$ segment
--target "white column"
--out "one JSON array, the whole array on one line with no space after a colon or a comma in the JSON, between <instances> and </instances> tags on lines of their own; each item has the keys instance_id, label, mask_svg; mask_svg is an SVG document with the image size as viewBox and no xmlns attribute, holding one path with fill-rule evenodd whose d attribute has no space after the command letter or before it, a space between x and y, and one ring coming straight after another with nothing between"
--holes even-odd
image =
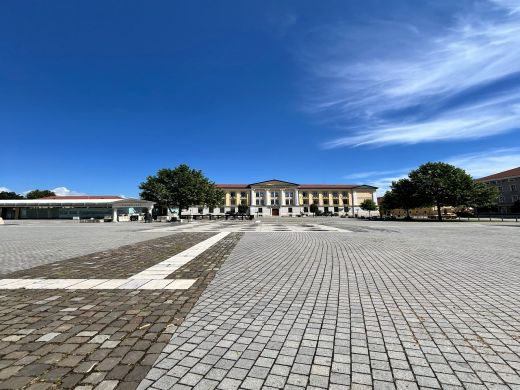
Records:
<instances>
[{"instance_id":1,"label":"white column","mask_svg":"<svg viewBox=\"0 0 520 390\"><path fill-rule=\"evenodd\" d=\"M280 206L285 206L285 189L281 189L280 192L280 196L279 200L280 202Z\"/></svg>"},{"instance_id":2,"label":"white column","mask_svg":"<svg viewBox=\"0 0 520 390\"><path fill-rule=\"evenodd\" d=\"M118 209L113 207L113 220L111 221L116 222L118 222L118 217L117 213Z\"/></svg>"},{"instance_id":3,"label":"white column","mask_svg":"<svg viewBox=\"0 0 520 390\"><path fill-rule=\"evenodd\" d=\"M298 189L294 189L293 195L294 203L295 206L299 206L299 194Z\"/></svg>"},{"instance_id":4,"label":"white column","mask_svg":"<svg viewBox=\"0 0 520 390\"><path fill-rule=\"evenodd\" d=\"M374 203L377 205L377 197L376 192L373 192L372 195Z\"/></svg>"},{"instance_id":5,"label":"white column","mask_svg":"<svg viewBox=\"0 0 520 390\"><path fill-rule=\"evenodd\" d=\"M264 189L264 193L265 195L264 197L265 201L265 205L268 206L270 205L270 190Z\"/></svg>"},{"instance_id":6,"label":"white column","mask_svg":"<svg viewBox=\"0 0 520 390\"><path fill-rule=\"evenodd\" d=\"M250 206L254 206L256 205L255 190L253 189L251 189L250 194Z\"/></svg>"},{"instance_id":7,"label":"white column","mask_svg":"<svg viewBox=\"0 0 520 390\"><path fill-rule=\"evenodd\" d=\"M355 209L357 205L358 200L357 199L357 192L355 191L352 192L353 197L352 214L354 217L355 215Z\"/></svg>"}]
</instances>

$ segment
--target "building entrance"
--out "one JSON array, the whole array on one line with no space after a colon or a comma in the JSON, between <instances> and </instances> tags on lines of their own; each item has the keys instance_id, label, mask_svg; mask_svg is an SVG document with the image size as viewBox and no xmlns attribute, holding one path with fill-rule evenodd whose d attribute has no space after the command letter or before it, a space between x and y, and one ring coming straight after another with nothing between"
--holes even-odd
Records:
<instances>
[{"instance_id":1,"label":"building entrance","mask_svg":"<svg viewBox=\"0 0 520 390\"><path fill-rule=\"evenodd\" d=\"M279 216L279 209L275 208L273 208L272 211L272 216Z\"/></svg>"}]
</instances>

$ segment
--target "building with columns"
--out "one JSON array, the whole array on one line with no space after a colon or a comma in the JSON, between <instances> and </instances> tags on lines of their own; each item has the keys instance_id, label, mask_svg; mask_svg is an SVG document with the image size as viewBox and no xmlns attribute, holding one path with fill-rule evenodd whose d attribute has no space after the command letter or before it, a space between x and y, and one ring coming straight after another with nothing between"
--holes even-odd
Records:
<instances>
[{"instance_id":1,"label":"building with columns","mask_svg":"<svg viewBox=\"0 0 520 390\"><path fill-rule=\"evenodd\" d=\"M315 204L322 212L332 212L341 215L366 215L360 208L361 202L366 199L371 199L377 203L375 192L377 188L369 185L327 184L300 184L274 179L250 184L217 184L226 194L222 205L216 208L202 207L194 207L187 210L189 214L210 214L217 215L229 212L238 212L238 206L243 205L249 207L249 212L256 217L271 216L286 216L311 215L310 205Z\"/></svg>"}]
</instances>

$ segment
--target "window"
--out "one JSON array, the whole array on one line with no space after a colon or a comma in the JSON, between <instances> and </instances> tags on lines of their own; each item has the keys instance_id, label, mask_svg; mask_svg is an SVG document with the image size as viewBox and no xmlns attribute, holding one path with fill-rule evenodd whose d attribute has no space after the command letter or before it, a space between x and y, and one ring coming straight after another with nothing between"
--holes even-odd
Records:
<instances>
[{"instance_id":1,"label":"window","mask_svg":"<svg viewBox=\"0 0 520 390\"><path fill-rule=\"evenodd\" d=\"M285 199L285 205L291 205L292 203L292 199Z\"/></svg>"},{"instance_id":2,"label":"window","mask_svg":"<svg viewBox=\"0 0 520 390\"><path fill-rule=\"evenodd\" d=\"M338 192L333 192L333 197L336 198L338 197Z\"/></svg>"},{"instance_id":3,"label":"window","mask_svg":"<svg viewBox=\"0 0 520 390\"><path fill-rule=\"evenodd\" d=\"M317 200L313 200L313 204L318 205L319 203L319 201Z\"/></svg>"},{"instance_id":4,"label":"window","mask_svg":"<svg viewBox=\"0 0 520 390\"><path fill-rule=\"evenodd\" d=\"M344 191L343 190L342 195L344 198L348 198L348 192Z\"/></svg>"},{"instance_id":5,"label":"window","mask_svg":"<svg viewBox=\"0 0 520 390\"><path fill-rule=\"evenodd\" d=\"M271 201L271 205L279 205L279 203L278 198L272 198Z\"/></svg>"},{"instance_id":6,"label":"window","mask_svg":"<svg viewBox=\"0 0 520 390\"><path fill-rule=\"evenodd\" d=\"M324 192L322 193L323 197L328 197L328 192Z\"/></svg>"},{"instance_id":7,"label":"window","mask_svg":"<svg viewBox=\"0 0 520 390\"><path fill-rule=\"evenodd\" d=\"M303 211L307 213L309 210L309 208L308 207L304 207L303 210Z\"/></svg>"},{"instance_id":8,"label":"window","mask_svg":"<svg viewBox=\"0 0 520 390\"><path fill-rule=\"evenodd\" d=\"M261 206L265 205L265 203L264 199L256 199L256 205L263 205Z\"/></svg>"},{"instance_id":9,"label":"window","mask_svg":"<svg viewBox=\"0 0 520 390\"><path fill-rule=\"evenodd\" d=\"M225 208L223 207L220 208L220 213L224 213L225 212Z\"/></svg>"},{"instance_id":10,"label":"window","mask_svg":"<svg viewBox=\"0 0 520 390\"><path fill-rule=\"evenodd\" d=\"M292 213L292 208L290 208L292 207L288 208L288 212L291 213Z\"/></svg>"},{"instance_id":11,"label":"window","mask_svg":"<svg viewBox=\"0 0 520 390\"><path fill-rule=\"evenodd\" d=\"M312 196L317 198L318 196L318 192L314 192L313 191Z\"/></svg>"},{"instance_id":12,"label":"window","mask_svg":"<svg viewBox=\"0 0 520 390\"><path fill-rule=\"evenodd\" d=\"M236 199L231 199L231 204L232 206L236 205Z\"/></svg>"},{"instance_id":13,"label":"window","mask_svg":"<svg viewBox=\"0 0 520 390\"><path fill-rule=\"evenodd\" d=\"M264 197L264 192L256 192L256 196L257 198L260 197Z\"/></svg>"},{"instance_id":14,"label":"window","mask_svg":"<svg viewBox=\"0 0 520 390\"><path fill-rule=\"evenodd\" d=\"M272 191L271 193L271 197L276 198L280 195L279 194L277 191Z\"/></svg>"},{"instance_id":15,"label":"window","mask_svg":"<svg viewBox=\"0 0 520 390\"><path fill-rule=\"evenodd\" d=\"M247 206L247 199L241 199L240 204L245 206L246 204Z\"/></svg>"},{"instance_id":16,"label":"window","mask_svg":"<svg viewBox=\"0 0 520 390\"><path fill-rule=\"evenodd\" d=\"M516 202L519 198L519 196L517 195L513 195L512 198L512 202Z\"/></svg>"},{"instance_id":17,"label":"window","mask_svg":"<svg viewBox=\"0 0 520 390\"><path fill-rule=\"evenodd\" d=\"M304 192L306 191L302 192L303 197L307 197L308 196L308 192Z\"/></svg>"},{"instance_id":18,"label":"window","mask_svg":"<svg viewBox=\"0 0 520 390\"><path fill-rule=\"evenodd\" d=\"M235 213L235 207L231 207L230 211L232 212L230 213Z\"/></svg>"},{"instance_id":19,"label":"window","mask_svg":"<svg viewBox=\"0 0 520 390\"><path fill-rule=\"evenodd\" d=\"M293 192L291 191L285 191L285 196L288 197L292 198L293 196Z\"/></svg>"},{"instance_id":20,"label":"window","mask_svg":"<svg viewBox=\"0 0 520 390\"><path fill-rule=\"evenodd\" d=\"M333 204L338 205L339 204L339 200L337 199L333 199Z\"/></svg>"},{"instance_id":21,"label":"window","mask_svg":"<svg viewBox=\"0 0 520 390\"><path fill-rule=\"evenodd\" d=\"M242 192L241 191L240 196L244 198L248 196L247 195L246 192Z\"/></svg>"},{"instance_id":22,"label":"window","mask_svg":"<svg viewBox=\"0 0 520 390\"><path fill-rule=\"evenodd\" d=\"M213 213L214 212L214 208L213 207L209 207L209 213Z\"/></svg>"},{"instance_id":23,"label":"window","mask_svg":"<svg viewBox=\"0 0 520 390\"><path fill-rule=\"evenodd\" d=\"M502 192L502 186L499 186L497 187L499 192Z\"/></svg>"},{"instance_id":24,"label":"window","mask_svg":"<svg viewBox=\"0 0 520 390\"><path fill-rule=\"evenodd\" d=\"M334 212L338 212L339 211L339 207L334 207Z\"/></svg>"},{"instance_id":25,"label":"window","mask_svg":"<svg viewBox=\"0 0 520 390\"><path fill-rule=\"evenodd\" d=\"M236 197L236 192L230 192L230 196L233 198Z\"/></svg>"},{"instance_id":26,"label":"window","mask_svg":"<svg viewBox=\"0 0 520 390\"><path fill-rule=\"evenodd\" d=\"M324 212L328 212L329 210L329 208L328 207L324 207Z\"/></svg>"},{"instance_id":27,"label":"window","mask_svg":"<svg viewBox=\"0 0 520 390\"><path fill-rule=\"evenodd\" d=\"M203 208L201 207L198 208L198 213L201 214L203 214Z\"/></svg>"},{"instance_id":28,"label":"window","mask_svg":"<svg viewBox=\"0 0 520 390\"><path fill-rule=\"evenodd\" d=\"M504 196L499 196L499 203L504 203L505 199Z\"/></svg>"},{"instance_id":29,"label":"window","mask_svg":"<svg viewBox=\"0 0 520 390\"><path fill-rule=\"evenodd\" d=\"M344 212L348 212L349 210L349 208L348 207L344 207Z\"/></svg>"},{"instance_id":30,"label":"window","mask_svg":"<svg viewBox=\"0 0 520 390\"><path fill-rule=\"evenodd\" d=\"M263 212L263 208L259 207L261 208L258 208L258 213L262 213Z\"/></svg>"},{"instance_id":31,"label":"window","mask_svg":"<svg viewBox=\"0 0 520 390\"><path fill-rule=\"evenodd\" d=\"M324 198L323 200L323 204L327 204L328 206L329 203L329 199L328 198Z\"/></svg>"},{"instance_id":32,"label":"window","mask_svg":"<svg viewBox=\"0 0 520 390\"><path fill-rule=\"evenodd\" d=\"M514 185L511 185L511 191L516 191L516 185L512 184Z\"/></svg>"}]
</instances>

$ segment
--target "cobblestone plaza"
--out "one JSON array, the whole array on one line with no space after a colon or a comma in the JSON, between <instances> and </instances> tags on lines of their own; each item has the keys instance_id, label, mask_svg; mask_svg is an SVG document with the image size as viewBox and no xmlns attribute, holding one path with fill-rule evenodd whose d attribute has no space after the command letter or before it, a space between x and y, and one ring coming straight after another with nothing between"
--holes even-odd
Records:
<instances>
[{"instance_id":1,"label":"cobblestone plaza","mask_svg":"<svg viewBox=\"0 0 520 390\"><path fill-rule=\"evenodd\" d=\"M63 222L45 222L0 226L0 388L156 389L365 388L520 389L520 225L512 223L431 223L375 222L333 218L297 218L256 223L237 221L200 222L178 225L126 223L89 226Z\"/></svg>"}]
</instances>

